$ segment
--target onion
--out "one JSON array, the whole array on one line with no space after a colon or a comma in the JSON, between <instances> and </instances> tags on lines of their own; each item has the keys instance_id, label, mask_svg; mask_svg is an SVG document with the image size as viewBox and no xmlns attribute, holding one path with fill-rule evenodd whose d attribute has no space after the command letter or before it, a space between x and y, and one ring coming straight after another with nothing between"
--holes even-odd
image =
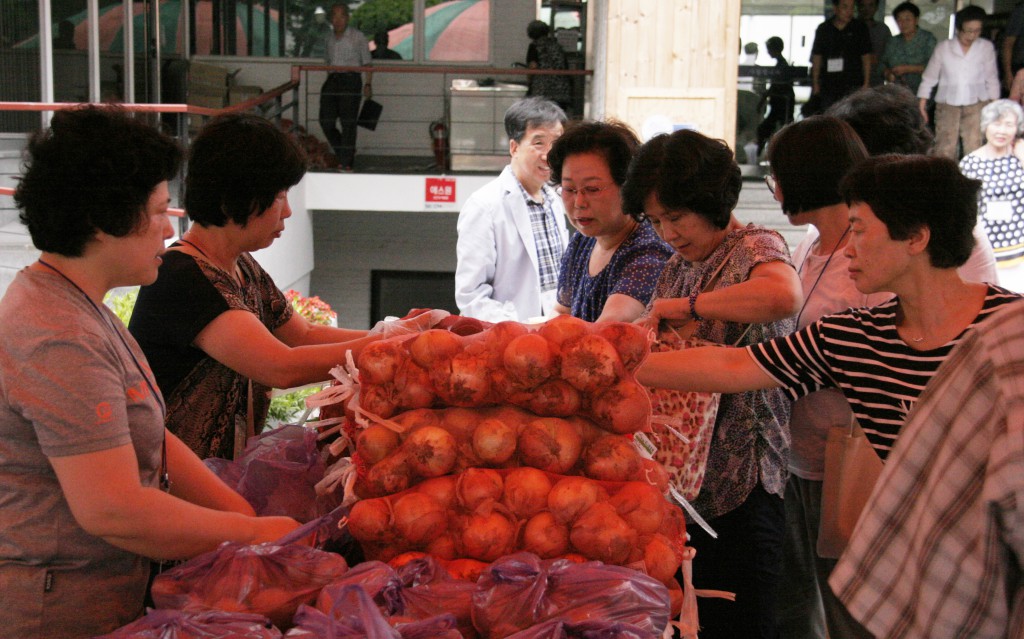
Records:
<instances>
[{"instance_id":1,"label":"onion","mask_svg":"<svg viewBox=\"0 0 1024 639\"><path fill-rule=\"evenodd\" d=\"M416 490L430 496L438 502L443 509L447 511L451 509L455 501L456 485L455 477L447 475L422 480L416 487Z\"/></svg>"},{"instance_id":2,"label":"onion","mask_svg":"<svg viewBox=\"0 0 1024 639\"><path fill-rule=\"evenodd\" d=\"M626 482L611 498L608 503L613 506L618 514L635 530L641 534L648 534L658 532L661 528L664 521L668 503L662 494L653 486L644 482Z\"/></svg>"},{"instance_id":3,"label":"onion","mask_svg":"<svg viewBox=\"0 0 1024 639\"><path fill-rule=\"evenodd\" d=\"M515 452L516 448L517 435L514 429L501 420L490 418L480 422L473 433L472 442L473 450L484 465L499 465L508 461Z\"/></svg>"},{"instance_id":4,"label":"onion","mask_svg":"<svg viewBox=\"0 0 1024 639\"><path fill-rule=\"evenodd\" d=\"M404 450L400 449L369 468L366 478L367 488L371 496L380 497L400 492L409 488L411 481L411 470L408 464L407 456Z\"/></svg>"},{"instance_id":5,"label":"onion","mask_svg":"<svg viewBox=\"0 0 1024 639\"><path fill-rule=\"evenodd\" d=\"M423 477L436 477L450 472L455 464L456 456L456 441L449 432L439 427L431 426L425 426L412 432L402 445L402 450L407 453L409 465L414 472Z\"/></svg>"},{"instance_id":6,"label":"onion","mask_svg":"<svg viewBox=\"0 0 1024 639\"><path fill-rule=\"evenodd\" d=\"M562 478L555 483L548 495L548 508L559 523L572 524L578 516L595 503L608 499L607 491L595 481L582 477L571 476Z\"/></svg>"},{"instance_id":7,"label":"onion","mask_svg":"<svg viewBox=\"0 0 1024 639\"><path fill-rule=\"evenodd\" d=\"M622 565L629 557L632 548L636 546L637 534L616 512L610 504L603 502L597 502L581 514L571 528L570 539L573 546L583 555L609 564Z\"/></svg>"},{"instance_id":8,"label":"onion","mask_svg":"<svg viewBox=\"0 0 1024 639\"><path fill-rule=\"evenodd\" d=\"M476 582L480 576L487 568L489 564L473 559L462 558L442 563L443 567L453 579Z\"/></svg>"},{"instance_id":9,"label":"onion","mask_svg":"<svg viewBox=\"0 0 1024 639\"><path fill-rule=\"evenodd\" d=\"M556 474L565 474L578 462L582 447L582 439L569 422L558 418L539 418L526 425L519 436L518 447L521 459L525 465Z\"/></svg>"},{"instance_id":10,"label":"onion","mask_svg":"<svg viewBox=\"0 0 1024 639\"><path fill-rule=\"evenodd\" d=\"M662 464L655 460L649 459L641 459L641 478L648 483L654 486L663 495L667 493L669 482L669 477L668 473Z\"/></svg>"},{"instance_id":11,"label":"onion","mask_svg":"<svg viewBox=\"0 0 1024 639\"><path fill-rule=\"evenodd\" d=\"M357 366L360 372L360 383L384 384L392 381L397 370L399 363L406 358L401 345L391 340L375 341L365 346L360 353L357 359Z\"/></svg>"},{"instance_id":12,"label":"onion","mask_svg":"<svg viewBox=\"0 0 1024 639\"><path fill-rule=\"evenodd\" d=\"M579 412L582 403L582 399L578 391L564 380L556 379L543 383L527 396L524 407L538 415L560 417L569 417Z\"/></svg>"},{"instance_id":13,"label":"onion","mask_svg":"<svg viewBox=\"0 0 1024 639\"><path fill-rule=\"evenodd\" d=\"M510 343L515 339L528 333L528 329L522 324L512 321L503 321L494 325L480 335L481 339L475 344L479 351L485 358L489 360L492 367L497 368L501 366L503 354Z\"/></svg>"},{"instance_id":14,"label":"onion","mask_svg":"<svg viewBox=\"0 0 1024 639\"><path fill-rule=\"evenodd\" d=\"M425 557L426 553L418 551L408 551L397 554L386 560L385 560L391 568L397 570L411 562Z\"/></svg>"},{"instance_id":15,"label":"onion","mask_svg":"<svg viewBox=\"0 0 1024 639\"><path fill-rule=\"evenodd\" d=\"M374 465L398 448L400 441L398 434L390 429L378 424L372 424L356 435L356 451L367 464Z\"/></svg>"},{"instance_id":16,"label":"onion","mask_svg":"<svg viewBox=\"0 0 1024 639\"><path fill-rule=\"evenodd\" d=\"M393 415L397 411L397 406L392 394L387 387L378 385L364 385L360 388L359 395L359 405L361 409L371 414L381 418L387 418Z\"/></svg>"},{"instance_id":17,"label":"onion","mask_svg":"<svg viewBox=\"0 0 1024 639\"><path fill-rule=\"evenodd\" d=\"M394 522L396 528L401 536L414 546L420 546L441 535L447 528L448 521L446 513L439 503L427 494L419 492L410 492L397 499L393 505Z\"/></svg>"},{"instance_id":18,"label":"onion","mask_svg":"<svg viewBox=\"0 0 1024 639\"><path fill-rule=\"evenodd\" d=\"M538 513L529 519L524 528L523 537L523 550L533 553L545 559L561 556L569 550L569 531L566 525L558 522L550 512L544 511Z\"/></svg>"},{"instance_id":19,"label":"onion","mask_svg":"<svg viewBox=\"0 0 1024 639\"><path fill-rule=\"evenodd\" d=\"M393 528L392 509L387 499L368 499L358 501L350 508L347 527L353 538L362 543L372 543L383 544L390 543L394 537Z\"/></svg>"},{"instance_id":20,"label":"onion","mask_svg":"<svg viewBox=\"0 0 1024 639\"><path fill-rule=\"evenodd\" d=\"M598 394L591 403L591 413L597 422L612 432L622 434L649 430L652 408L649 395L645 389L634 381L624 381Z\"/></svg>"},{"instance_id":21,"label":"onion","mask_svg":"<svg viewBox=\"0 0 1024 639\"><path fill-rule=\"evenodd\" d=\"M534 468L525 467L512 470L505 476L503 502L517 518L526 519L531 517L547 507L548 495L552 487L551 482L543 472Z\"/></svg>"},{"instance_id":22,"label":"onion","mask_svg":"<svg viewBox=\"0 0 1024 639\"><path fill-rule=\"evenodd\" d=\"M403 433L410 432L416 428L424 426L437 426L441 424L440 411L423 408L405 411L393 417L391 420L400 426Z\"/></svg>"},{"instance_id":23,"label":"onion","mask_svg":"<svg viewBox=\"0 0 1024 639\"><path fill-rule=\"evenodd\" d=\"M681 508L671 504L665 511L664 525L660 532L665 535L670 539L678 539L685 540L686 536L686 524L685 517Z\"/></svg>"},{"instance_id":24,"label":"onion","mask_svg":"<svg viewBox=\"0 0 1024 639\"><path fill-rule=\"evenodd\" d=\"M584 474L588 477L599 480L620 482L636 480L640 474L641 466L641 458L639 454L630 442L625 436L608 434L596 440L587 448L584 458Z\"/></svg>"},{"instance_id":25,"label":"onion","mask_svg":"<svg viewBox=\"0 0 1024 639\"><path fill-rule=\"evenodd\" d=\"M521 384L527 389L531 389L552 377L557 373L557 360L556 355L551 349L547 340L537 333L528 333L512 340L505 349L503 355L503 362L505 369L513 380Z\"/></svg>"},{"instance_id":26,"label":"onion","mask_svg":"<svg viewBox=\"0 0 1024 639\"><path fill-rule=\"evenodd\" d=\"M680 567L683 558L673 543L662 534L652 534L643 544L643 559L646 571L648 575L664 584L668 585L673 581L677 571Z\"/></svg>"},{"instance_id":27,"label":"onion","mask_svg":"<svg viewBox=\"0 0 1024 639\"><path fill-rule=\"evenodd\" d=\"M461 536L461 546L464 556L488 562L493 561L509 553L515 538L515 526L509 518L496 510L492 510L488 513L473 513L465 517Z\"/></svg>"},{"instance_id":28,"label":"onion","mask_svg":"<svg viewBox=\"0 0 1024 639\"><path fill-rule=\"evenodd\" d=\"M460 337L448 331L436 328L425 331L414 338L409 344L409 352L412 359L421 367L428 369L440 362L450 359L462 350L462 341Z\"/></svg>"},{"instance_id":29,"label":"onion","mask_svg":"<svg viewBox=\"0 0 1024 639\"><path fill-rule=\"evenodd\" d=\"M458 476L456 487L456 493L460 503L465 510L473 511L488 501L497 502L501 497L503 490L503 479L496 471L489 469L470 468Z\"/></svg>"},{"instance_id":30,"label":"onion","mask_svg":"<svg viewBox=\"0 0 1024 639\"><path fill-rule=\"evenodd\" d=\"M587 335L565 346L562 352L561 374L563 379L580 391L590 392L613 385L619 377L622 366L618 353L608 341L598 335Z\"/></svg>"},{"instance_id":31,"label":"onion","mask_svg":"<svg viewBox=\"0 0 1024 639\"><path fill-rule=\"evenodd\" d=\"M461 408L449 408L444 411L443 426L455 439L457 454L455 465L452 472L460 472L467 469L483 465L473 448L472 440L474 432L480 419L480 411Z\"/></svg>"},{"instance_id":32,"label":"onion","mask_svg":"<svg viewBox=\"0 0 1024 639\"><path fill-rule=\"evenodd\" d=\"M650 332L636 324L621 322L609 322L599 325L598 334L606 339L611 343L618 353L622 362L627 370L633 371L640 365L650 351L651 339Z\"/></svg>"},{"instance_id":33,"label":"onion","mask_svg":"<svg viewBox=\"0 0 1024 639\"><path fill-rule=\"evenodd\" d=\"M601 428L589 419L577 416L566 418L582 437L584 447L590 446L593 442L609 433L605 429Z\"/></svg>"},{"instance_id":34,"label":"onion","mask_svg":"<svg viewBox=\"0 0 1024 639\"><path fill-rule=\"evenodd\" d=\"M428 408L435 402L436 398L430 378L426 369L419 366L409 358L399 365L394 380L394 385L396 392L395 400L398 406L404 409L417 409Z\"/></svg>"},{"instance_id":35,"label":"onion","mask_svg":"<svg viewBox=\"0 0 1024 639\"><path fill-rule=\"evenodd\" d=\"M426 550L427 554L445 560L453 560L458 556L456 543L454 538L449 534L443 534L428 543Z\"/></svg>"},{"instance_id":36,"label":"onion","mask_svg":"<svg viewBox=\"0 0 1024 639\"><path fill-rule=\"evenodd\" d=\"M454 406L475 407L482 405L488 400L490 391L490 383L488 379L488 368L485 360L474 356L464 351L453 358L445 371L443 366L432 370L431 377L438 395L447 403Z\"/></svg>"},{"instance_id":37,"label":"onion","mask_svg":"<svg viewBox=\"0 0 1024 639\"><path fill-rule=\"evenodd\" d=\"M561 350L564 345L572 342L590 333L591 326L585 321L570 315L558 315L541 325L537 332L550 342L554 348Z\"/></svg>"}]
</instances>

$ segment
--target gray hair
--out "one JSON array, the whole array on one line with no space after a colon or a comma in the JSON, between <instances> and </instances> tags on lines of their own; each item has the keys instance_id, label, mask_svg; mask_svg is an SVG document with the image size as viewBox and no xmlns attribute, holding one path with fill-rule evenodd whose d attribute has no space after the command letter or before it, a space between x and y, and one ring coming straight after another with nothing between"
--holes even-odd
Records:
<instances>
[{"instance_id":1,"label":"gray hair","mask_svg":"<svg viewBox=\"0 0 1024 639\"><path fill-rule=\"evenodd\" d=\"M980 117L981 129L983 136L988 126L1003 117L1006 113L1011 112L1016 116L1016 133L1018 137L1024 134L1024 110L1018 102L1007 99L1000 99L991 102L982 109Z\"/></svg>"},{"instance_id":2,"label":"gray hair","mask_svg":"<svg viewBox=\"0 0 1024 639\"><path fill-rule=\"evenodd\" d=\"M552 101L536 96L522 99L511 105L506 112L504 118L505 131L509 139L520 143L529 127L534 127L567 123L567 117L562 108Z\"/></svg>"}]
</instances>

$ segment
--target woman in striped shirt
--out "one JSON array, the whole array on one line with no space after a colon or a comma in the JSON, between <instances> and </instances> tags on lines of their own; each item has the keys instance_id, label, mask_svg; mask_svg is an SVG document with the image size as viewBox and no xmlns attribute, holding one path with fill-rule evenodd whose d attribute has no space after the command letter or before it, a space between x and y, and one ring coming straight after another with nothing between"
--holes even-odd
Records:
<instances>
[{"instance_id":1,"label":"woman in striped shirt","mask_svg":"<svg viewBox=\"0 0 1024 639\"><path fill-rule=\"evenodd\" d=\"M646 386L731 393L782 386L794 399L823 388L838 388L846 397L873 447L883 460L888 454L910 409L934 373L965 333L1002 305L1021 296L994 285L964 282L955 270L967 260L973 246L972 230L977 216L978 181L963 177L953 161L938 157L889 155L871 158L852 170L842 183L842 195L850 205L851 236L844 253L850 258L849 274L862 293L893 292L896 298L872 308L849 310L825 316L794 334L743 348L707 348L651 354L637 372L637 379Z\"/></svg>"}]
</instances>

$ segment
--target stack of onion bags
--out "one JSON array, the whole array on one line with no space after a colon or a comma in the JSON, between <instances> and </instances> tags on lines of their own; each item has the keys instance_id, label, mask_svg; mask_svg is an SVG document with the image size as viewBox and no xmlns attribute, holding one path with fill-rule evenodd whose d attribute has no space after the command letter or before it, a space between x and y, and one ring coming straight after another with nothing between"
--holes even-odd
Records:
<instances>
[{"instance_id":1,"label":"stack of onion bags","mask_svg":"<svg viewBox=\"0 0 1024 639\"><path fill-rule=\"evenodd\" d=\"M632 376L650 348L649 335L639 327L626 323L591 324L569 316L560 316L536 327L512 322L498 323L475 335L461 336L438 328L367 345L357 360L360 384L358 410L370 418L370 425L355 434L355 460L361 472L355 490L362 499L351 508L348 528L370 558L399 563L426 553L448 564L454 574L474 578L490 562L517 551L529 551L543 558L564 557L638 568L677 591L673 576L682 559L685 529L681 512L666 500L667 477L662 466L640 454L630 438L633 432L650 430L651 404L646 391Z\"/></svg>"}]
</instances>

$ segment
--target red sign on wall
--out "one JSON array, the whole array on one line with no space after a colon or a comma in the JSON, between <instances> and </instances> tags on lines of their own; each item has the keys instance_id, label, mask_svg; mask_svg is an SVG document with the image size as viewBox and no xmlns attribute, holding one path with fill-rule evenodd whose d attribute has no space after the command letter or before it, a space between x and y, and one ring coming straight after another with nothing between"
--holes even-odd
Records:
<instances>
[{"instance_id":1,"label":"red sign on wall","mask_svg":"<svg viewBox=\"0 0 1024 639\"><path fill-rule=\"evenodd\" d=\"M454 204L456 201L456 180L453 178L443 178L427 177L425 180L425 204L446 203Z\"/></svg>"}]
</instances>

